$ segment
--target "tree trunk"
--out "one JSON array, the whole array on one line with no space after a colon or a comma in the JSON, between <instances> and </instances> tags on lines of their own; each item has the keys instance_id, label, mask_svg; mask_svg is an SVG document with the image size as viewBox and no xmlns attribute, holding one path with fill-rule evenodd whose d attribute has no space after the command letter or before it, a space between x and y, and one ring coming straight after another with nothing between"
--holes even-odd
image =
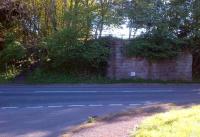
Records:
<instances>
[{"instance_id":1,"label":"tree trunk","mask_svg":"<svg viewBox=\"0 0 200 137\"><path fill-rule=\"evenodd\" d=\"M50 12L51 10L50 15L51 13L50 17L51 15L51 19L52 27L54 32L57 31L57 26L56 13L56 2L55 1L57 0L51 0L51 7Z\"/></svg>"},{"instance_id":2,"label":"tree trunk","mask_svg":"<svg viewBox=\"0 0 200 137\"><path fill-rule=\"evenodd\" d=\"M99 37L100 39L102 36L103 29L103 25L104 27L103 20L100 25L100 29L99 32L100 30Z\"/></svg>"},{"instance_id":3,"label":"tree trunk","mask_svg":"<svg viewBox=\"0 0 200 137\"><path fill-rule=\"evenodd\" d=\"M129 27L129 41L131 39L132 31L132 27Z\"/></svg>"},{"instance_id":4,"label":"tree trunk","mask_svg":"<svg viewBox=\"0 0 200 137\"><path fill-rule=\"evenodd\" d=\"M95 39L99 38L98 37L98 35L99 23L98 23L95 30Z\"/></svg>"}]
</instances>

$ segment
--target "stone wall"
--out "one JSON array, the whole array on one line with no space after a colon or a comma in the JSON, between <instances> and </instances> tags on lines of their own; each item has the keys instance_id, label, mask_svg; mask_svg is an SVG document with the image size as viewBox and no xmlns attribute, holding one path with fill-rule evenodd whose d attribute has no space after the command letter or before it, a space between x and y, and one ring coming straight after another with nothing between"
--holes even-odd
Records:
<instances>
[{"instance_id":1,"label":"stone wall","mask_svg":"<svg viewBox=\"0 0 200 137\"><path fill-rule=\"evenodd\" d=\"M122 51L125 41L121 40L112 40L111 49L111 53L110 58L108 62L107 76L112 79L119 79L140 78L144 79L161 80L185 80L189 81L192 80L192 57L191 53L187 52L183 52L179 53L178 57L174 59L170 60L154 61L156 62L148 61L147 59L143 58L138 58L134 57L132 58L128 58L124 56Z\"/></svg>"}]
</instances>

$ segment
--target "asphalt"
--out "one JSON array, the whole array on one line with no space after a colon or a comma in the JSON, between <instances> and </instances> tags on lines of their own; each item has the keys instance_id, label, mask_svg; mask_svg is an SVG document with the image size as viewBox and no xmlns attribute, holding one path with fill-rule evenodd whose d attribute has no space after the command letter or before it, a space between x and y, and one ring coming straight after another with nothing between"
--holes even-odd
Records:
<instances>
[{"instance_id":1,"label":"asphalt","mask_svg":"<svg viewBox=\"0 0 200 137\"><path fill-rule=\"evenodd\" d=\"M56 137L66 131L72 126L85 121L90 116L101 116L126 110L128 108L134 108L151 104L169 103L184 104L189 104L193 103L198 104L200 103L200 85L196 84L177 84L179 85L171 84L162 85L158 84L116 84L114 85L0 85L0 137Z\"/></svg>"}]
</instances>

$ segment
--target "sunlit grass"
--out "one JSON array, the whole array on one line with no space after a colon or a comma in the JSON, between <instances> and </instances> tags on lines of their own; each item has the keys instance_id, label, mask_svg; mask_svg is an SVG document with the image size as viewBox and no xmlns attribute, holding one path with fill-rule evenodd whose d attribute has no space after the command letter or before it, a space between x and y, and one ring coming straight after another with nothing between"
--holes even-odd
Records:
<instances>
[{"instance_id":1,"label":"sunlit grass","mask_svg":"<svg viewBox=\"0 0 200 137\"><path fill-rule=\"evenodd\" d=\"M8 69L7 72L1 72L0 75L0 83L6 83L10 82L19 74L19 70L18 70L14 68L10 69Z\"/></svg>"},{"instance_id":2,"label":"sunlit grass","mask_svg":"<svg viewBox=\"0 0 200 137\"><path fill-rule=\"evenodd\" d=\"M141 124L137 130L131 137L200 137L200 106L196 106L198 107L193 107L188 109L178 110L176 110L164 113L165 114L158 114L147 119Z\"/></svg>"},{"instance_id":3,"label":"sunlit grass","mask_svg":"<svg viewBox=\"0 0 200 137\"><path fill-rule=\"evenodd\" d=\"M105 81L106 79L106 78L99 76L91 75L87 75L79 76L71 74L66 73L50 72L46 72L42 70L39 69L35 71L27 77L26 82L31 83L49 83L47 84L56 83L93 83L98 82L100 83Z\"/></svg>"},{"instance_id":4,"label":"sunlit grass","mask_svg":"<svg viewBox=\"0 0 200 137\"><path fill-rule=\"evenodd\" d=\"M0 83L5 83L9 82L12 78L12 75L7 74L3 73L1 73L0 76Z\"/></svg>"}]
</instances>

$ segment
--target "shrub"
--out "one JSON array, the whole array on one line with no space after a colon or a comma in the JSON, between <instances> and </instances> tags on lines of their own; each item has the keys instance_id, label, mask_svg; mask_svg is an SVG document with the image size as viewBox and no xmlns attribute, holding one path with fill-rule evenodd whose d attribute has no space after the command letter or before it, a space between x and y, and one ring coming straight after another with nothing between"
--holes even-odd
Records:
<instances>
[{"instance_id":1,"label":"shrub","mask_svg":"<svg viewBox=\"0 0 200 137\"><path fill-rule=\"evenodd\" d=\"M24 47L22 46L20 42L15 41L12 36L7 36L5 44L6 44L5 48L0 52L0 62L1 66L6 66L4 67L0 67L3 68L7 69L5 67L11 66L15 65L13 66L17 65L17 63L25 57L26 53L26 51Z\"/></svg>"},{"instance_id":2,"label":"shrub","mask_svg":"<svg viewBox=\"0 0 200 137\"><path fill-rule=\"evenodd\" d=\"M46 41L47 56L45 61L43 63L44 67L49 69L50 70L63 72L63 71L71 73L78 73L76 74L85 73L102 73L105 69L106 64L109 53L109 47L108 49L106 42L108 42L103 40L91 41L85 42L79 39L74 39L71 35L71 30L65 29L54 35Z\"/></svg>"},{"instance_id":3,"label":"shrub","mask_svg":"<svg viewBox=\"0 0 200 137\"><path fill-rule=\"evenodd\" d=\"M127 57L131 57L136 56L144 57L148 59L153 60L168 59L176 57L180 51L180 46L176 44L176 43L169 39L165 39L161 41L156 41L151 38L137 38L133 40L129 42L129 44L125 46L125 48L124 52Z\"/></svg>"},{"instance_id":4,"label":"shrub","mask_svg":"<svg viewBox=\"0 0 200 137\"><path fill-rule=\"evenodd\" d=\"M39 84L43 83L47 84L54 83L105 83L109 80L99 75L85 75L79 76L72 74L70 74L65 72L59 73L61 72L56 72L44 70L40 68L35 69L33 72L29 74L26 80L29 83L36 83L34 84L41 83Z\"/></svg>"}]
</instances>

